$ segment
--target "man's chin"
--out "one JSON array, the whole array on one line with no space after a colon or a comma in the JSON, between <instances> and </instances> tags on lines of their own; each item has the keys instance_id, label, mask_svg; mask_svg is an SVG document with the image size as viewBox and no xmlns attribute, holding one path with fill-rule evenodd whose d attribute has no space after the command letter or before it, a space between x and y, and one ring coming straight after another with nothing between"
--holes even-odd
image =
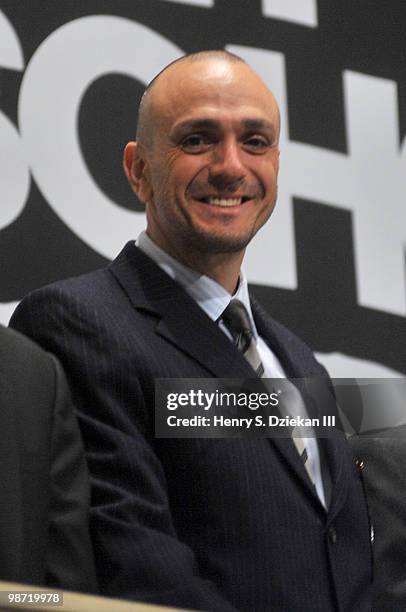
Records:
<instances>
[{"instance_id":1,"label":"man's chin","mask_svg":"<svg viewBox=\"0 0 406 612\"><path fill-rule=\"evenodd\" d=\"M193 236L189 235L189 241L191 247L205 254L224 254L228 253L232 254L240 252L244 250L252 239L253 234L237 235L217 235L213 233L205 232L196 232Z\"/></svg>"}]
</instances>

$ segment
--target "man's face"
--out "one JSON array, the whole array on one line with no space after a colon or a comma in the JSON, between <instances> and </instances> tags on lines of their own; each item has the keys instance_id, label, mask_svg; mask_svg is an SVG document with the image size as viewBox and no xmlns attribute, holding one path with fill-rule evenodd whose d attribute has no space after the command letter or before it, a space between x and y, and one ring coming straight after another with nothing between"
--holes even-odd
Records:
<instances>
[{"instance_id":1,"label":"man's face","mask_svg":"<svg viewBox=\"0 0 406 612\"><path fill-rule=\"evenodd\" d=\"M279 116L276 103L272 95L256 74L245 63L232 63L216 59L196 62L181 62L172 67L156 84L152 99L153 135L151 146L147 152L144 171L150 194L147 203L148 232L153 240L166 251L183 259L192 250L193 254L233 253L242 251L270 216L275 205L277 191Z\"/></svg>"}]
</instances>

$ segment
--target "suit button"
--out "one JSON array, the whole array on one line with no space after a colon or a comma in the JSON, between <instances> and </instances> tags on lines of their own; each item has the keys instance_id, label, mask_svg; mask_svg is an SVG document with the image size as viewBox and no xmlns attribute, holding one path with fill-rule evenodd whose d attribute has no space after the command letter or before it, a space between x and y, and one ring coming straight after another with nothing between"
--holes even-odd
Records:
<instances>
[{"instance_id":1,"label":"suit button","mask_svg":"<svg viewBox=\"0 0 406 612\"><path fill-rule=\"evenodd\" d=\"M330 527L328 531L328 533L329 539L332 544L335 544L337 540L337 535L336 530L332 527Z\"/></svg>"}]
</instances>

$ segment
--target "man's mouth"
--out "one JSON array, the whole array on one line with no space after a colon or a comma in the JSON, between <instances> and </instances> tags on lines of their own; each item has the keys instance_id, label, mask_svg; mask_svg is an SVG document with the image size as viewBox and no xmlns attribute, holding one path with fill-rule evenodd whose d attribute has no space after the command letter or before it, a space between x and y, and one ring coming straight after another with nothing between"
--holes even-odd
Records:
<instances>
[{"instance_id":1,"label":"man's mouth","mask_svg":"<svg viewBox=\"0 0 406 612\"><path fill-rule=\"evenodd\" d=\"M247 196L235 197L232 198L218 197L211 196L209 197L198 198L198 200L207 204L215 206L226 207L230 207L239 206L247 201L251 199L251 198Z\"/></svg>"}]
</instances>

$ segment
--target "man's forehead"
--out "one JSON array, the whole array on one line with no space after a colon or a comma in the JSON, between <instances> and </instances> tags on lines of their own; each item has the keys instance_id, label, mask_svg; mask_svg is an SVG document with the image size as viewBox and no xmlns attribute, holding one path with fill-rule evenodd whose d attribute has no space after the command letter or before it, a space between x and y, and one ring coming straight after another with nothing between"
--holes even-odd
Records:
<instances>
[{"instance_id":1,"label":"man's forehead","mask_svg":"<svg viewBox=\"0 0 406 612\"><path fill-rule=\"evenodd\" d=\"M259 109L265 115L277 115L277 105L271 92L257 74L245 62L230 62L222 60L207 60L196 62L184 61L170 67L158 80L153 89L151 99L153 112L157 118L173 120L185 111L200 107L222 108L237 108L245 105Z\"/></svg>"},{"instance_id":2,"label":"man's forehead","mask_svg":"<svg viewBox=\"0 0 406 612\"><path fill-rule=\"evenodd\" d=\"M234 79L241 73L250 73L255 74L253 70L243 61L232 61L222 58L206 58L195 60L186 57L170 65L158 76L154 85L155 90L159 90L159 88L169 88L181 80L190 82L197 81L209 82L212 80L225 79L227 80Z\"/></svg>"}]
</instances>

